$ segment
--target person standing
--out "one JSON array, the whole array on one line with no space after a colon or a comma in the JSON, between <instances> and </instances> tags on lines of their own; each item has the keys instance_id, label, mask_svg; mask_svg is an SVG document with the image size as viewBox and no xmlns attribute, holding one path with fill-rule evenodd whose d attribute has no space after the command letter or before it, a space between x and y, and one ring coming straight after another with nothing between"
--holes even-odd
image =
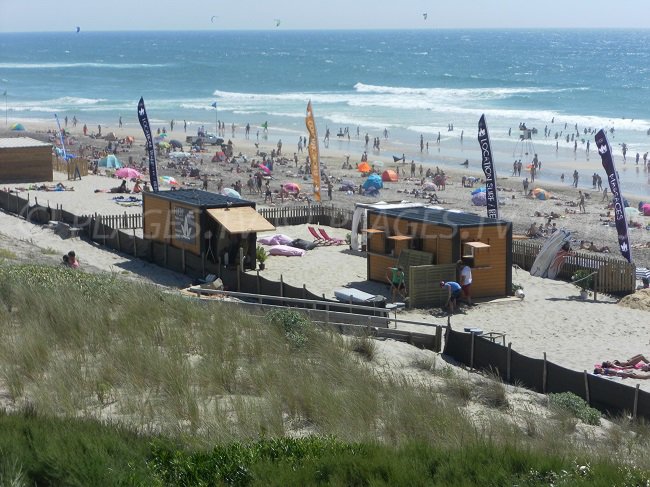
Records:
<instances>
[{"instance_id":1,"label":"person standing","mask_svg":"<svg viewBox=\"0 0 650 487\"><path fill-rule=\"evenodd\" d=\"M529 182L527 176L523 181L523 185L524 195L527 195L528 193Z\"/></svg>"},{"instance_id":2,"label":"person standing","mask_svg":"<svg viewBox=\"0 0 650 487\"><path fill-rule=\"evenodd\" d=\"M579 209L582 213L586 213L585 202L585 197L581 190L579 190L579 198L578 205Z\"/></svg>"},{"instance_id":3,"label":"person standing","mask_svg":"<svg viewBox=\"0 0 650 487\"><path fill-rule=\"evenodd\" d=\"M459 275L459 283L461 287L464 298L468 305L473 306L471 295L471 291L472 277L471 268L462 261L464 260L457 260L457 271Z\"/></svg>"}]
</instances>

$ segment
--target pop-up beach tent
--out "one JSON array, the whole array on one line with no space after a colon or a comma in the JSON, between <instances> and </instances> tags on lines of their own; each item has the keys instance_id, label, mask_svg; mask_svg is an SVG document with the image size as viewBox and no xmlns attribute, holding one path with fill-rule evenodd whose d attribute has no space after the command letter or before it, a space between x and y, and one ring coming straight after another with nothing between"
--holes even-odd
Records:
<instances>
[{"instance_id":1,"label":"pop-up beach tent","mask_svg":"<svg viewBox=\"0 0 650 487\"><path fill-rule=\"evenodd\" d=\"M393 170L387 169L382 174L382 181L387 182L396 182L398 181L398 177L397 173Z\"/></svg>"},{"instance_id":2,"label":"pop-up beach tent","mask_svg":"<svg viewBox=\"0 0 650 487\"><path fill-rule=\"evenodd\" d=\"M100 159L98 163L98 167L113 169L121 168L123 165L119 159L112 154Z\"/></svg>"}]
</instances>

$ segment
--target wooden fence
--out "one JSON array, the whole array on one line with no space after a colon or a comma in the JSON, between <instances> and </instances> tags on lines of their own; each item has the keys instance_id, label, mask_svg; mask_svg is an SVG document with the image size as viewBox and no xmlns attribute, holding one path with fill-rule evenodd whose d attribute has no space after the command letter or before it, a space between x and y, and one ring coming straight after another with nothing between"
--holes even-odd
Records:
<instances>
[{"instance_id":1,"label":"wooden fence","mask_svg":"<svg viewBox=\"0 0 650 487\"><path fill-rule=\"evenodd\" d=\"M609 254L597 254L576 250L574 255L566 258L558 277L562 279L570 280L577 270L584 269L598 271L594 283L595 291L614 294L625 294L634 292L636 288L635 265L630 263L623 259ZM513 263L526 270L530 270L542 244L534 241L514 240L512 246Z\"/></svg>"},{"instance_id":2,"label":"wooden fence","mask_svg":"<svg viewBox=\"0 0 650 487\"><path fill-rule=\"evenodd\" d=\"M79 176L87 176L89 172L89 161L85 159L79 158L72 159L68 161L61 159L54 154L52 157L52 165L54 171L66 173L68 180L73 180Z\"/></svg>"},{"instance_id":3,"label":"wooden fence","mask_svg":"<svg viewBox=\"0 0 650 487\"><path fill-rule=\"evenodd\" d=\"M100 215L96 213L93 215L83 215L79 218L82 220L88 220L93 219L100 224L116 230L119 229L138 229L143 228L143 216L141 213L135 214L131 214L124 212L123 214L111 215Z\"/></svg>"},{"instance_id":4,"label":"wooden fence","mask_svg":"<svg viewBox=\"0 0 650 487\"><path fill-rule=\"evenodd\" d=\"M260 208L257 210L263 217L276 226L280 226L309 224L324 225L339 228L351 229L353 210L338 208L333 205L313 204L314 205L278 207Z\"/></svg>"}]
</instances>

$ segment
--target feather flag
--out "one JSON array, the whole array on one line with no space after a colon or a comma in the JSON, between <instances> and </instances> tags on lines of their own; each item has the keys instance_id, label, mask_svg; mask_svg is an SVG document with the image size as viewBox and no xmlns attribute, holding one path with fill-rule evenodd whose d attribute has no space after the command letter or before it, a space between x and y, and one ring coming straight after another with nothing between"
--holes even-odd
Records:
<instances>
[{"instance_id":1,"label":"feather flag","mask_svg":"<svg viewBox=\"0 0 650 487\"><path fill-rule=\"evenodd\" d=\"M602 129L595 135L595 140L609 184L613 200L614 218L618 236L619 249L624 258L631 263L631 251L629 241L627 222L625 215L624 201L621 193L618 175L615 169L611 148L605 133Z\"/></svg>"},{"instance_id":2,"label":"feather flag","mask_svg":"<svg viewBox=\"0 0 650 487\"><path fill-rule=\"evenodd\" d=\"M306 126L309 133L308 151L311 165L311 170L313 186L313 189L316 201L321 202L321 190L320 171L319 156L318 137L311 103L311 99L307 106Z\"/></svg>"},{"instance_id":3,"label":"feather flag","mask_svg":"<svg viewBox=\"0 0 650 487\"><path fill-rule=\"evenodd\" d=\"M487 127L484 114L479 120L478 129L478 137L481 153L482 168L485 175L485 184L487 208L487 218L498 219L498 203L497 192L496 175L492 155Z\"/></svg>"},{"instance_id":4,"label":"feather flag","mask_svg":"<svg viewBox=\"0 0 650 487\"><path fill-rule=\"evenodd\" d=\"M137 108L138 119L143 130L146 142L146 148L149 160L149 170L151 186L154 192L158 192L159 188L158 182L156 161L155 156L155 150L153 142L151 130L146 111L143 98L141 97L138 103L138 110Z\"/></svg>"}]
</instances>

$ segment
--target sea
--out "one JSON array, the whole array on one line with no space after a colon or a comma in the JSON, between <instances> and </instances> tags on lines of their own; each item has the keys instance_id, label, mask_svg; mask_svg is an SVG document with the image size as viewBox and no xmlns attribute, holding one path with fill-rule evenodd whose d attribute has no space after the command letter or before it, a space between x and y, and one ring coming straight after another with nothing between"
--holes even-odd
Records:
<instances>
[{"instance_id":1,"label":"sea","mask_svg":"<svg viewBox=\"0 0 650 487\"><path fill-rule=\"evenodd\" d=\"M624 192L650 198L649 178L642 155L650 150L650 30L436 30L284 31L92 32L81 29L79 33L0 33L0 95L4 96L6 122L38 120L54 123L54 113L61 119L75 117L92 131L101 123L104 132L116 127L121 116L124 126L141 135L136 114L137 101L144 97L152 128L167 126L174 120L178 131L186 121L189 135L202 126L213 133L216 120L226 122L228 137L235 123L235 142L249 123L252 137L283 140L285 151L297 146L299 135L307 135L304 121L307 102L311 99L321 140L330 130L330 146L350 153L353 161L365 150L365 134L381 140L382 153L371 153L370 157L394 155L425 164L455 166L467 159L469 172L480 170L477 136L478 118L485 113L497 167L497 176L510 177L513 160L529 163L537 152L543 165L537 179L558 182L562 173L569 185L573 170L579 170L581 186L590 187L592 173L604 174L593 138L597 128L607 130ZM521 123L534 132L522 140ZM623 143L628 148L625 160L622 153ZM336 135L347 130L351 138ZM267 122L268 135L260 129Z\"/></svg>"}]
</instances>

